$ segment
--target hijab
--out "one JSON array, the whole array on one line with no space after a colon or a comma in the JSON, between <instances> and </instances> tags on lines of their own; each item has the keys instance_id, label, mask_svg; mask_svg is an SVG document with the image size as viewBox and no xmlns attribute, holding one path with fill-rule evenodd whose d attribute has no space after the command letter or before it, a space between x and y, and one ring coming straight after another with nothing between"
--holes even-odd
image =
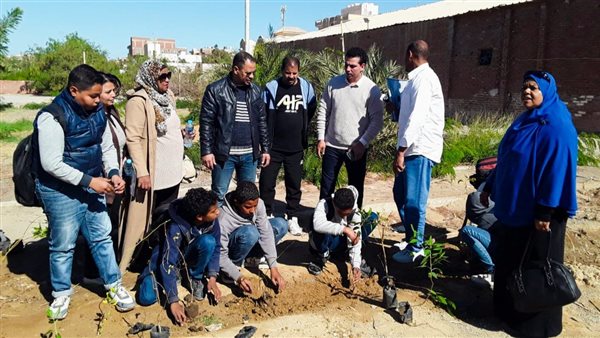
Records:
<instances>
[{"instance_id":1,"label":"hijab","mask_svg":"<svg viewBox=\"0 0 600 338\"><path fill-rule=\"evenodd\" d=\"M172 102L167 92L161 94L158 90L158 86L157 82L160 75L161 68L163 68L163 64L155 60L146 60L141 66L135 78L136 83L142 87L148 94L154 107L156 119L156 127L158 136L166 135L167 129L166 121L173 111Z\"/></svg>"},{"instance_id":2,"label":"hijab","mask_svg":"<svg viewBox=\"0 0 600 338\"><path fill-rule=\"evenodd\" d=\"M577 209L576 189L577 152L578 140L569 110L559 97L555 80L552 75L546 72L526 72L523 81L534 80L542 93L543 100L540 106L522 113L510 126L499 145L497 166L492 199L496 202L494 213L501 222L509 226L531 226L535 217L535 208L539 205L544 207L559 208L565 211L569 216L574 216Z\"/></svg>"}]
</instances>

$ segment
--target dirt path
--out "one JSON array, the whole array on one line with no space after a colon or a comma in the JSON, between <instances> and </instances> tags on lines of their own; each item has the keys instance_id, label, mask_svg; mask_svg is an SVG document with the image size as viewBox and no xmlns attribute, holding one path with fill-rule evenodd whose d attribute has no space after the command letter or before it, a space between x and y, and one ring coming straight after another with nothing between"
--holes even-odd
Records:
<instances>
[{"instance_id":1,"label":"dirt path","mask_svg":"<svg viewBox=\"0 0 600 338\"><path fill-rule=\"evenodd\" d=\"M95 336L100 322L102 335L106 337L124 336L130 324L137 322L156 323L170 327L174 336L234 336L245 324L259 327L255 337L396 337L400 335L421 336L506 336L501 325L493 316L491 310L491 290L473 284L464 277L469 272L456 245L456 232L462 223L464 199L472 189L466 179L473 168L459 168L455 179L433 180L428 210L426 234L445 242L451 262L443 268L447 276L437 281L435 288L458 304L453 317L423 298L423 288L429 287L424 271L390 263L389 270L398 280L398 300L409 301L413 307L415 323L411 326L400 324L381 307L382 288L377 283L376 277L351 285L347 277L348 266L344 262L328 263L326 271L318 277L307 274L306 265L310 257L307 247L307 235L296 237L287 235L278 247L281 270L288 283L287 290L277 295L261 281L259 271L244 271L260 286L253 296L238 297L226 286L221 287L226 296L217 307L210 307L206 301L199 303L200 315L185 327L175 327L160 306L140 307L129 313L121 314L102 302L102 286L82 283L76 286L68 318L55 325L63 337ZM32 238L31 229L36 226L45 226L45 218L39 209L21 207L5 200L0 203L1 214L0 225L12 239L22 237L25 231L29 243L25 248L0 260L0 337L37 336L55 328L45 319L45 310L50 299L48 276L48 246L46 241ZM577 303L565 307L563 336L593 336L600 332L600 189L600 168L579 168L578 197L581 211L575 219L569 222L566 259L575 271L583 296ZM392 180L388 177L370 174L366 180L365 207L379 211L392 223L398 219L391 192ZM377 228L366 248L367 258L380 272L384 271L380 240L382 228ZM314 207L318 197L318 188L304 183L302 204ZM393 252L391 244L402 239L403 235L390 232L390 227L385 227L385 248L388 259ZM203 172L195 183L184 187L209 184L209 175ZM124 277L125 285L133 287L136 275L128 272ZM205 331L206 325L222 323L222 329L212 332ZM277 199L284 200L283 184L279 184ZM301 219L305 224L310 213L309 209ZM81 273L76 266L74 275ZM199 332L189 331L194 326ZM104 321L95 321L103 315ZM180 294L188 294L183 288Z\"/></svg>"}]
</instances>

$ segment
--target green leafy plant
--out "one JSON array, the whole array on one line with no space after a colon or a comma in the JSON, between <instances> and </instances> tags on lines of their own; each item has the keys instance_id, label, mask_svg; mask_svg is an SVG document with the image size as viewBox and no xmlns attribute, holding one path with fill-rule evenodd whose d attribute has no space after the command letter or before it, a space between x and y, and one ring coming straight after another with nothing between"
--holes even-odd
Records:
<instances>
[{"instance_id":1,"label":"green leafy plant","mask_svg":"<svg viewBox=\"0 0 600 338\"><path fill-rule=\"evenodd\" d=\"M48 227L43 227L40 225L39 225L33 228L33 237L36 239L44 239L48 237Z\"/></svg>"},{"instance_id":2,"label":"green leafy plant","mask_svg":"<svg viewBox=\"0 0 600 338\"><path fill-rule=\"evenodd\" d=\"M419 264L419 268L424 268L427 272L427 276L430 282L430 286L426 290L426 298L432 300L436 305L441 307L452 315L456 309L456 305L452 300L445 296L442 292L435 290L435 280L443 276L441 265L447 261L447 257L443 243L437 243L431 236L423 242L424 257ZM413 231L413 236L410 241L411 244L417 244L417 233L412 225Z\"/></svg>"},{"instance_id":3,"label":"green leafy plant","mask_svg":"<svg viewBox=\"0 0 600 338\"><path fill-rule=\"evenodd\" d=\"M38 110L48 105L48 103L43 103L29 102L31 103L27 103L22 106L23 109Z\"/></svg>"},{"instance_id":4,"label":"green leafy plant","mask_svg":"<svg viewBox=\"0 0 600 338\"><path fill-rule=\"evenodd\" d=\"M63 336L62 335L59 330L57 324L58 321L56 320L50 320L50 322L53 326L46 332L41 334L42 337L45 338L60 338Z\"/></svg>"},{"instance_id":5,"label":"green leafy plant","mask_svg":"<svg viewBox=\"0 0 600 338\"><path fill-rule=\"evenodd\" d=\"M24 119L14 122L0 122L0 140L5 141L18 141L22 138L15 135L16 134L27 131L33 130L32 121Z\"/></svg>"},{"instance_id":6,"label":"green leafy plant","mask_svg":"<svg viewBox=\"0 0 600 338\"><path fill-rule=\"evenodd\" d=\"M600 166L600 134L595 134L583 132L579 134L578 141L578 165L587 166Z\"/></svg>"}]
</instances>

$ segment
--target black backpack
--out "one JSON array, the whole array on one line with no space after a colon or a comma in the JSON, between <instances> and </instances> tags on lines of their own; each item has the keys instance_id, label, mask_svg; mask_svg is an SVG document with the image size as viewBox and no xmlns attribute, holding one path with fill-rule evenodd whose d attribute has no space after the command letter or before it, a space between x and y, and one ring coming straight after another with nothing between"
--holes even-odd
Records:
<instances>
[{"instance_id":1,"label":"black backpack","mask_svg":"<svg viewBox=\"0 0 600 338\"><path fill-rule=\"evenodd\" d=\"M486 181L487 178L496 167L497 163L497 157L493 156L494 157L489 157L478 160L475 167L476 171L475 173L468 178L470 182L477 190L481 184Z\"/></svg>"},{"instance_id":2,"label":"black backpack","mask_svg":"<svg viewBox=\"0 0 600 338\"><path fill-rule=\"evenodd\" d=\"M33 148L33 134L31 134L19 142L13 154L13 173L14 193L17 202L24 206L42 206L35 193L35 174L33 164L36 153ZM51 104L41 109L41 111L51 113L64 130L65 124L62 108L54 103Z\"/></svg>"}]
</instances>

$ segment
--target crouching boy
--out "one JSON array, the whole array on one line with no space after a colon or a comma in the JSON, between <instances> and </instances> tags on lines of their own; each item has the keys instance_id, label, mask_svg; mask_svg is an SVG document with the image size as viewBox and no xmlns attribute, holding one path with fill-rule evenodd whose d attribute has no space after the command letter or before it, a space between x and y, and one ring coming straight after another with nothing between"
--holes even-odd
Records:
<instances>
[{"instance_id":1,"label":"crouching boy","mask_svg":"<svg viewBox=\"0 0 600 338\"><path fill-rule=\"evenodd\" d=\"M138 279L138 289L137 298L139 304L145 306L155 303L158 297L156 293L159 289L163 288L169 310L177 323L181 325L187 320L183 306L178 295L177 284L177 274L181 271L182 282L188 286L195 300L203 300L207 292L211 293L216 301L220 301L221 293L217 285L216 280L219 271L220 235L220 229L218 220L219 210L217 204L217 195L211 191L207 191L201 188L189 189L183 198L174 201L169 205L168 214L162 225L156 230L159 234L158 244L153 247L149 264L144 270Z\"/></svg>"},{"instance_id":2,"label":"crouching boy","mask_svg":"<svg viewBox=\"0 0 600 338\"><path fill-rule=\"evenodd\" d=\"M219 217L221 228L221 252L220 259L221 271L225 274L224 281L232 281L244 291L252 293L252 283L241 275L240 268L245 259L245 267L258 267L266 263L270 271L271 279L281 292L285 287L285 282L278 269L276 245L288 231L288 223L284 218L278 217L268 219L264 203L259 197L259 191L253 182L242 181L237 184L236 190L227 194L224 200Z\"/></svg>"},{"instance_id":3,"label":"crouching boy","mask_svg":"<svg viewBox=\"0 0 600 338\"><path fill-rule=\"evenodd\" d=\"M119 175L117 157L103 107L98 101L102 90L102 77L95 69L87 65L79 65L69 73L67 87L53 101L51 105L41 110L35 118L32 145L35 154L32 167L36 177L36 194L48 219L49 241L50 280L54 299L47 311L49 320L59 320L66 317L72 293L71 280L73 257L76 240L80 230L88 245L107 291L107 296L116 306L118 311L130 311L136 303L121 284L121 275L117 264L110 234L111 224L106 208L105 193L123 193L125 184Z\"/></svg>"},{"instance_id":4,"label":"crouching boy","mask_svg":"<svg viewBox=\"0 0 600 338\"><path fill-rule=\"evenodd\" d=\"M313 230L309 235L309 248L312 254L317 257L316 262L309 263L309 272L315 275L319 275L332 254L344 254L348 251L353 270L353 279L358 279L364 274L368 275L373 273L361 256L362 241L369 237L377 223L378 217L376 213L372 212L363 223L361 216L356 203L358 196L358 190L352 185L337 190L333 196L320 200L316 206L313 218Z\"/></svg>"}]
</instances>

